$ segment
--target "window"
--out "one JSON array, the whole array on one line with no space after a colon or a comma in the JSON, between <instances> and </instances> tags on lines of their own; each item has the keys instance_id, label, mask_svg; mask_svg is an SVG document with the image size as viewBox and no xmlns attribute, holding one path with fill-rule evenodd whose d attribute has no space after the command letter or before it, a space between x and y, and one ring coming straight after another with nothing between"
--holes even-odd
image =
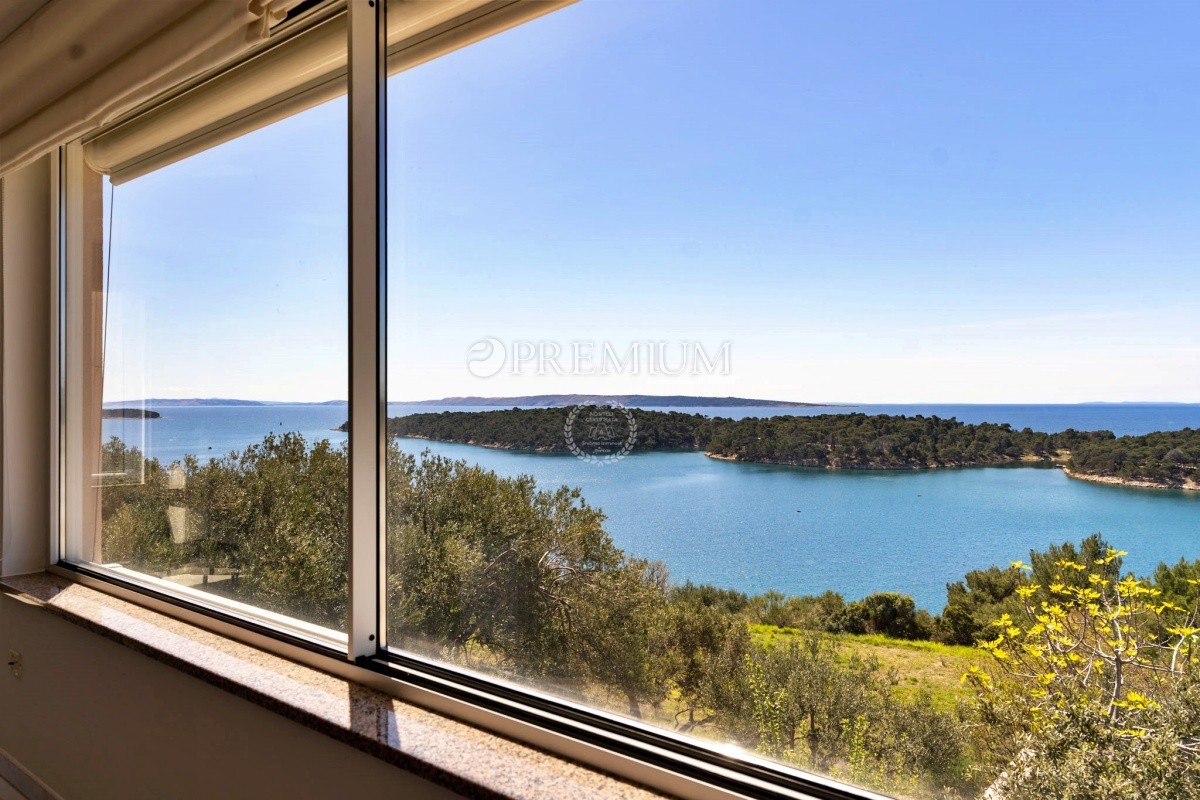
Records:
<instances>
[{"instance_id":1,"label":"window","mask_svg":"<svg viewBox=\"0 0 1200 800\"><path fill-rule=\"evenodd\" d=\"M236 65L169 99L65 148L60 171L64 191L62 419L65 429L61 485L64 499L60 553L66 563L239 617L261 621L315 646L345 650L348 610L348 472L346 435L335 430L344 422L348 381L347 270L347 110L345 73L311 68L298 76L297 63L335 64L346 55L345 16L326 8Z\"/></svg>"},{"instance_id":2,"label":"window","mask_svg":"<svg viewBox=\"0 0 1200 800\"><path fill-rule=\"evenodd\" d=\"M345 100L335 100L123 184L104 184L107 224L100 362L103 372L100 437L98 552L88 558L297 618L334 631L346 630L347 460L344 432L347 365Z\"/></svg>"},{"instance_id":3,"label":"window","mask_svg":"<svg viewBox=\"0 0 1200 800\"><path fill-rule=\"evenodd\" d=\"M364 91L380 90L381 68L346 99L330 99L171 164L111 170L116 186L71 166L103 263L67 285L67 562L316 639L359 663L475 706L733 792L762 796L978 797L993 785L1007 798L1065 796L1117 785L1139 796L1184 797L1195 781L1194 667L1200 550L1194 544L1200 464L1196 242L1185 220L1197 171L1194 56L1176 10L871 7L870 14L799 3L609 2L550 4L404 6L387 24L385 173L380 173Z\"/></svg>"}]
</instances>

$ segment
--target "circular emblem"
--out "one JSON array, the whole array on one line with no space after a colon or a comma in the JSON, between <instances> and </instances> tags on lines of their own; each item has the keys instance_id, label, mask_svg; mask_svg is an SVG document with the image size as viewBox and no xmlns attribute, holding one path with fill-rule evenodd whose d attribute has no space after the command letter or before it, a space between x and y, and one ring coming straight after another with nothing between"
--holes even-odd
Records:
<instances>
[{"instance_id":1,"label":"circular emblem","mask_svg":"<svg viewBox=\"0 0 1200 800\"><path fill-rule=\"evenodd\" d=\"M473 343L467 351L467 368L472 375L479 378L491 378L500 372L506 362L506 354L503 342L493 337L488 337Z\"/></svg>"},{"instance_id":2,"label":"circular emblem","mask_svg":"<svg viewBox=\"0 0 1200 800\"><path fill-rule=\"evenodd\" d=\"M602 405L586 404L573 407L567 416L564 426L564 439L570 452L582 460L603 466L618 461L632 451L637 439L637 425L633 413L627 408L618 404L608 404Z\"/></svg>"}]
</instances>

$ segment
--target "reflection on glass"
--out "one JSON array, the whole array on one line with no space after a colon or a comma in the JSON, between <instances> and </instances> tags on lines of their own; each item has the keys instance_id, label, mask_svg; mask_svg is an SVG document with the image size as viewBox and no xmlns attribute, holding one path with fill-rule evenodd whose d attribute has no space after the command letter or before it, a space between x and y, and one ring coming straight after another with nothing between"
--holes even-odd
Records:
<instances>
[{"instance_id":1,"label":"reflection on glass","mask_svg":"<svg viewBox=\"0 0 1200 800\"><path fill-rule=\"evenodd\" d=\"M1197 562L1200 294L1192 189L1200 168L1194 51L1179 10L874 6L667 1L583 2L390 79L388 645L540 688L621 715L902 797L1049 797L1189 797L1195 795Z\"/></svg>"},{"instance_id":2,"label":"reflection on glass","mask_svg":"<svg viewBox=\"0 0 1200 800\"><path fill-rule=\"evenodd\" d=\"M338 99L122 185L104 185L106 262L101 340L104 391L98 461L99 551L91 559L335 630L345 630L347 609L347 457L344 431L347 366L346 309L345 102Z\"/></svg>"}]
</instances>

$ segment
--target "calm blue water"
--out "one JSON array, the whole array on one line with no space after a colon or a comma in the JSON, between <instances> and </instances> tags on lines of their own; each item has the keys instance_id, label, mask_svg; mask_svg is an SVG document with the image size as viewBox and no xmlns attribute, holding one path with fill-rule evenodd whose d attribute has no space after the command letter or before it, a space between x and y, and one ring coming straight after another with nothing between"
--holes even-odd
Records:
<instances>
[{"instance_id":1,"label":"calm blue water","mask_svg":"<svg viewBox=\"0 0 1200 800\"><path fill-rule=\"evenodd\" d=\"M945 604L945 583L961 578L965 571L1027 557L1029 551L1101 531L1114 544L1130 552L1125 567L1144 573L1161 561L1200 558L1200 497L1192 493L1129 489L1075 481L1056 468L1012 467L906 472L838 472L716 461L698 453L650 453L634 455L602 468L571 457L489 450L463 445L402 440L404 450L425 450L474 462L504 475L531 474L544 484L580 486L586 499L609 514L607 528L616 543L628 552L665 562L676 580L690 579L757 593L773 588L791 594L819 593L830 587L853 599L875 591L893 590L912 594L920 606L936 611Z\"/></svg>"},{"instance_id":2,"label":"calm blue water","mask_svg":"<svg viewBox=\"0 0 1200 800\"><path fill-rule=\"evenodd\" d=\"M166 464L193 453L203 459L219 457L260 442L268 433L300 432L311 443L325 438L335 443L346 441L347 434L333 430L347 420L346 406L277 405L273 406L209 406L152 408L162 415L160 419L142 420L108 419L101 422L104 439L115 436ZM479 410L474 408L396 406L389 408L389 415L397 415L422 411Z\"/></svg>"},{"instance_id":3,"label":"calm blue water","mask_svg":"<svg viewBox=\"0 0 1200 800\"><path fill-rule=\"evenodd\" d=\"M799 595L834 589L853 599L881 589L908 592L925 608L939 611L945 600L945 584L971 569L1027 557L1028 550L1101 531L1112 543L1130 552L1126 567L1145 574L1161 561L1200 558L1200 497L1195 493L1129 489L1075 481L1053 468L1010 467L914 472L837 472L714 461L698 453L635 454L604 468L574 458L490 450L470 446L403 440L401 445L410 452L431 451L480 464L503 475L530 474L546 486L579 485L587 501L608 513L607 529L619 546L632 553L666 562L674 579L706 582L754 593L772 589ZM189 452L214 456L252 444L269 432L298 431L310 439L344 440L345 435L329 430L344 421L345 408L316 406L163 408L163 419L146 421L105 420L104 429L165 462ZM848 411L937 415L970 422L991 421L1044 430L1109 429L1121 435L1200 426L1200 405L1120 406L866 406ZM720 409L724 416L759 416L782 413L826 413L828 409ZM391 413L443 410L408 406Z\"/></svg>"}]
</instances>

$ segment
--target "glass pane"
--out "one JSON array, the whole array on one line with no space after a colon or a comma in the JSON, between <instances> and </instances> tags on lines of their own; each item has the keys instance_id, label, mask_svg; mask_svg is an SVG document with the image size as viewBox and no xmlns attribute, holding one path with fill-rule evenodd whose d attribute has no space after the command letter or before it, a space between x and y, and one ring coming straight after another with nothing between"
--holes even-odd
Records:
<instances>
[{"instance_id":1,"label":"glass pane","mask_svg":"<svg viewBox=\"0 0 1200 800\"><path fill-rule=\"evenodd\" d=\"M171 586L243 603L337 631L345 631L347 608L347 435L336 430L344 420L347 377L346 103L340 98L127 183L104 185L106 258L98 335L103 378L99 444L97 545L84 558L167 582Z\"/></svg>"},{"instance_id":2,"label":"glass pane","mask_svg":"<svg viewBox=\"0 0 1200 800\"><path fill-rule=\"evenodd\" d=\"M580 3L390 78L388 644L899 797L978 797L1007 771L1000 795L1016 797L1186 797L1195 793L1196 690L1192 682L1200 558L1200 270L1195 188L1200 171L1194 11L1184 6L868 4L611 0Z\"/></svg>"}]
</instances>

